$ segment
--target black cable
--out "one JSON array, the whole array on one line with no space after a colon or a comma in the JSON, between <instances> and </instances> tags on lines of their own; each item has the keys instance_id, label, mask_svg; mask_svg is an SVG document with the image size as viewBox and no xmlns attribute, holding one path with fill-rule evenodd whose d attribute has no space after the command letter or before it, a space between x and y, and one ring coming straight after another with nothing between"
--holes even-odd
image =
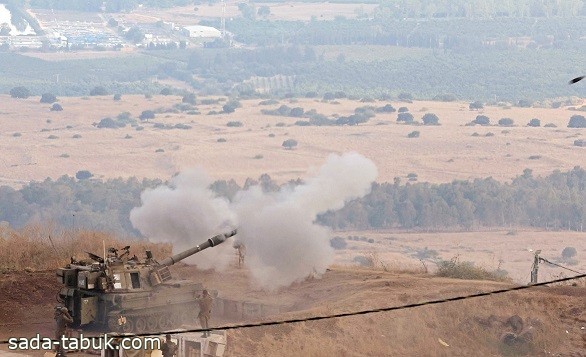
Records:
<instances>
[{"instance_id":1,"label":"black cable","mask_svg":"<svg viewBox=\"0 0 586 357\"><path fill-rule=\"evenodd\" d=\"M578 274L584 274L583 272L577 271L563 266L552 262L544 258L542 258L540 257L539 259L549 264L565 269Z\"/></svg>"},{"instance_id":2,"label":"black cable","mask_svg":"<svg viewBox=\"0 0 586 357\"><path fill-rule=\"evenodd\" d=\"M156 333L130 333L110 334L122 337L138 337L151 336L165 334L176 334L224 330L230 330L255 327L270 326L320 320L353 316L384 312L407 309L429 305L441 304L454 301L465 300L474 298L500 294L508 292L522 290L545 285L564 282L584 278L586 278L586 274L581 274L571 277L562 278L530 285L525 285L467 295L441 299L390 307L355 311L351 312L291 319L241 324L230 325L201 329L203 328L184 330L173 330ZM1 340L0 344L7 344L9 340Z\"/></svg>"}]
</instances>

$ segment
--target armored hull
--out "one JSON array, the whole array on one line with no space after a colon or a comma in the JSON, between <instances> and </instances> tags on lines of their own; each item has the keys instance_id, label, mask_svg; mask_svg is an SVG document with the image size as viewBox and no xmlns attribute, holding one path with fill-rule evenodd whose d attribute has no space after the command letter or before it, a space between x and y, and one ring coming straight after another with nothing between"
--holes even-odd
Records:
<instances>
[{"instance_id":1,"label":"armored hull","mask_svg":"<svg viewBox=\"0 0 586 357\"><path fill-rule=\"evenodd\" d=\"M124 255L118 256L116 250L111 249L106 258L90 255L94 261L89 264L74 262L57 271L58 280L64 285L59 294L59 299L69 310L74 320L74 327L93 326L103 330L121 332L156 332L179 328L183 323L195 322L198 311L196 300L204 290L203 284L187 280L177 280L172 278L168 267L200 251L222 243L228 238L236 234L235 230L228 233L215 236L195 247L159 262L155 261L149 253L144 261L139 261L134 257L129 259Z\"/></svg>"}]
</instances>

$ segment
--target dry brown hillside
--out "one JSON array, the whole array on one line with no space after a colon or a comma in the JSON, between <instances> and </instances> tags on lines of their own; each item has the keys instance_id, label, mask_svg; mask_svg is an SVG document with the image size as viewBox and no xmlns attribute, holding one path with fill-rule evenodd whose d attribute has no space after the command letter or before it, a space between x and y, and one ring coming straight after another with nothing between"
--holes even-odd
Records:
<instances>
[{"instance_id":1,"label":"dry brown hillside","mask_svg":"<svg viewBox=\"0 0 586 357\"><path fill-rule=\"evenodd\" d=\"M537 356L582 356L586 345L586 314L585 287L562 286L537 288L490 297L445 303L440 305L351 317L270 327L249 328L229 332L227 356L473 356L524 355ZM208 286L219 290L223 296L291 306L295 311L270 318L300 317L406 304L503 288L511 285L501 283L444 279L422 274L404 274L349 267L334 267L319 279L313 278L275 292L256 291L248 279L246 271L234 268L222 273L202 272L190 266L183 265L174 270L177 274L204 282ZM52 332L51 307L53 303L50 291L57 287L52 271L32 273L20 272L5 273L0 280L0 287L3 291L0 312L2 322L20 321L25 325L0 326L0 338L18 335ZM523 329L531 331L532 341L511 347L501 343L502 335L514 329L506 322L516 314L523 320ZM46 324L36 325L30 323L46 320ZM19 317L9 319L10 314Z\"/></svg>"}]
</instances>

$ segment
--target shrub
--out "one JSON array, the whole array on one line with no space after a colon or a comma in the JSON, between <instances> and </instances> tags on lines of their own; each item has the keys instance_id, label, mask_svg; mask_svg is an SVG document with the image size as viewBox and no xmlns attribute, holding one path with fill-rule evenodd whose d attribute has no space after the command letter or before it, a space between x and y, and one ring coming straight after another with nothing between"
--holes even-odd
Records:
<instances>
[{"instance_id":1,"label":"shrub","mask_svg":"<svg viewBox=\"0 0 586 357\"><path fill-rule=\"evenodd\" d=\"M418 138L420 136L420 132L418 131L414 131L410 132L407 136L409 138Z\"/></svg>"},{"instance_id":2,"label":"shrub","mask_svg":"<svg viewBox=\"0 0 586 357\"><path fill-rule=\"evenodd\" d=\"M155 118L155 114L154 111L150 110L146 110L142 112L139 117L140 120L146 120L153 119Z\"/></svg>"},{"instance_id":3,"label":"shrub","mask_svg":"<svg viewBox=\"0 0 586 357\"><path fill-rule=\"evenodd\" d=\"M489 132L485 134L485 137L493 137L495 134L491 132Z\"/></svg>"},{"instance_id":4,"label":"shrub","mask_svg":"<svg viewBox=\"0 0 586 357\"><path fill-rule=\"evenodd\" d=\"M117 129L117 128L125 126L125 124L122 124L110 118L104 118L100 120L100 121L97 125L98 128L112 128Z\"/></svg>"},{"instance_id":5,"label":"shrub","mask_svg":"<svg viewBox=\"0 0 586 357\"><path fill-rule=\"evenodd\" d=\"M522 99L518 101L517 105L518 107L527 108L531 107L533 104L530 100L524 99Z\"/></svg>"},{"instance_id":6,"label":"shrub","mask_svg":"<svg viewBox=\"0 0 586 357\"><path fill-rule=\"evenodd\" d=\"M532 155L527 158L530 160L537 160L541 158L543 156L539 155Z\"/></svg>"},{"instance_id":7,"label":"shrub","mask_svg":"<svg viewBox=\"0 0 586 357\"><path fill-rule=\"evenodd\" d=\"M147 93L147 94L144 95L145 99L152 99L152 95Z\"/></svg>"},{"instance_id":8,"label":"shrub","mask_svg":"<svg viewBox=\"0 0 586 357\"><path fill-rule=\"evenodd\" d=\"M242 122L238 121L229 121L227 124L228 127L241 127L243 126Z\"/></svg>"},{"instance_id":9,"label":"shrub","mask_svg":"<svg viewBox=\"0 0 586 357\"><path fill-rule=\"evenodd\" d=\"M161 153L165 151L164 149L160 148L156 150L155 149L155 153Z\"/></svg>"},{"instance_id":10,"label":"shrub","mask_svg":"<svg viewBox=\"0 0 586 357\"><path fill-rule=\"evenodd\" d=\"M406 107L400 107L398 110L399 114L400 113L408 112L410 110Z\"/></svg>"},{"instance_id":11,"label":"shrub","mask_svg":"<svg viewBox=\"0 0 586 357\"><path fill-rule=\"evenodd\" d=\"M51 106L50 111L63 111L63 108L59 103L55 103Z\"/></svg>"},{"instance_id":12,"label":"shrub","mask_svg":"<svg viewBox=\"0 0 586 357\"><path fill-rule=\"evenodd\" d=\"M275 125L277 127L284 127L287 125L283 122L280 122Z\"/></svg>"},{"instance_id":13,"label":"shrub","mask_svg":"<svg viewBox=\"0 0 586 357\"><path fill-rule=\"evenodd\" d=\"M300 107L294 107L296 108L292 108L289 114L290 116L295 117L302 117L304 114L304 109Z\"/></svg>"},{"instance_id":14,"label":"shrub","mask_svg":"<svg viewBox=\"0 0 586 357\"><path fill-rule=\"evenodd\" d=\"M311 92L307 92L305 95L306 98L314 98L318 97L318 93L314 91L309 91Z\"/></svg>"},{"instance_id":15,"label":"shrub","mask_svg":"<svg viewBox=\"0 0 586 357\"><path fill-rule=\"evenodd\" d=\"M575 145L573 146L586 147L586 140L582 139L577 139L579 140L575 140L573 144Z\"/></svg>"},{"instance_id":16,"label":"shrub","mask_svg":"<svg viewBox=\"0 0 586 357\"><path fill-rule=\"evenodd\" d=\"M399 113L397 118L397 122L413 123L414 122L414 118L412 114L410 113L402 112L404 113Z\"/></svg>"},{"instance_id":17,"label":"shrub","mask_svg":"<svg viewBox=\"0 0 586 357\"><path fill-rule=\"evenodd\" d=\"M75 176L78 180L83 180L91 178L93 175L90 171L86 170L81 170L77 172Z\"/></svg>"},{"instance_id":18,"label":"shrub","mask_svg":"<svg viewBox=\"0 0 586 357\"><path fill-rule=\"evenodd\" d=\"M62 158L68 158L71 156L69 154L65 153L64 153L59 156Z\"/></svg>"},{"instance_id":19,"label":"shrub","mask_svg":"<svg viewBox=\"0 0 586 357\"><path fill-rule=\"evenodd\" d=\"M262 154L259 154L255 155L253 159L263 159L263 155Z\"/></svg>"},{"instance_id":20,"label":"shrub","mask_svg":"<svg viewBox=\"0 0 586 357\"><path fill-rule=\"evenodd\" d=\"M103 96L108 95L108 93L106 89L102 86L95 86L90 92L90 96Z\"/></svg>"},{"instance_id":21,"label":"shrub","mask_svg":"<svg viewBox=\"0 0 586 357\"><path fill-rule=\"evenodd\" d=\"M185 94L182 98L182 103L193 104L191 105L196 105L196 97L194 93L187 93L189 94Z\"/></svg>"},{"instance_id":22,"label":"shrub","mask_svg":"<svg viewBox=\"0 0 586 357\"><path fill-rule=\"evenodd\" d=\"M19 87L15 87L10 90L10 94L12 98L25 99L31 96L30 92L27 88L22 86L17 86Z\"/></svg>"},{"instance_id":23,"label":"shrub","mask_svg":"<svg viewBox=\"0 0 586 357\"><path fill-rule=\"evenodd\" d=\"M478 115L472 122L472 124L475 124L485 126L490 125L490 118L484 115Z\"/></svg>"},{"instance_id":24,"label":"shrub","mask_svg":"<svg viewBox=\"0 0 586 357\"><path fill-rule=\"evenodd\" d=\"M427 114L423 115L422 120L424 125L439 125L439 120L438 116L432 113L425 113Z\"/></svg>"},{"instance_id":25,"label":"shrub","mask_svg":"<svg viewBox=\"0 0 586 357\"><path fill-rule=\"evenodd\" d=\"M469 109L472 110L479 110L484 108L484 104L482 102L478 101L474 101L469 104Z\"/></svg>"},{"instance_id":26,"label":"shrub","mask_svg":"<svg viewBox=\"0 0 586 357\"><path fill-rule=\"evenodd\" d=\"M140 126L136 126L135 129L136 131L140 131L144 130L144 127Z\"/></svg>"},{"instance_id":27,"label":"shrub","mask_svg":"<svg viewBox=\"0 0 586 357\"><path fill-rule=\"evenodd\" d=\"M577 251L576 248L572 247L565 247L562 251L562 253L561 254L563 259L568 260L572 259L573 258L577 255Z\"/></svg>"},{"instance_id":28,"label":"shrub","mask_svg":"<svg viewBox=\"0 0 586 357\"><path fill-rule=\"evenodd\" d=\"M283 147L287 149L292 149L296 147L297 147L298 143L296 140L292 139L286 139L282 144Z\"/></svg>"},{"instance_id":29,"label":"shrub","mask_svg":"<svg viewBox=\"0 0 586 357\"><path fill-rule=\"evenodd\" d=\"M132 136L128 134L123 138L126 139L132 139Z\"/></svg>"},{"instance_id":30,"label":"shrub","mask_svg":"<svg viewBox=\"0 0 586 357\"><path fill-rule=\"evenodd\" d=\"M234 100L230 100L230 101L225 104L224 104L222 108L224 113L233 113L237 107L238 108L242 106L241 105L238 101Z\"/></svg>"},{"instance_id":31,"label":"shrub","mask_svg":"<svg viewBox=\"0 0 586 357\"><path fill-rule=\"evenodd\" d=\"M549 124L544 125L544 127L549 128L555 128L558 126L552 123L547 123Z\"/></svg>"},{"instance_id":32,"label":"shrub","mask_svg":"<svg viewBox=\"0 0 586 357\"><path fill-rule=\"evenodd\" d=\"M347 245L347 244L346 240L342 237L337 236L331 239L330 238L330 243L331 247L337 250L345 249Z\"/></svg>"},{"instance_id":33,"label":"shrub","mask_svg":"<svg viewBox=\"0 0 586 357\"><path fill-rule=\"evenodd\" d=\"M437 263L438 269L436 275L441 277L445 277L458 279L477 280L507 281L508 281L507 272L499 269L494 271L489 271L483 268L475 266L473 262L460 262L457 257L447 261L443 260Z\"/></svg>"},{"instance_id":34,"label":"shrub","mask_svg":"<svg viewBox=\"0 0 586 357\"><path fill-rule=\"evenodd\" d=\"M413 98L412 94L404 92L403 92L398 95L398 99L402 101L412 101L413 99Z\"/></svg>"},{"instance_id":35,"label":"shrub","mask_svg":"<svg viewBox=\"0 0 586 357\"><path fill-rule=\"evenodd\" d=\"M167 88L163 88L160 92L161 95L167 96L172 94L172 92L170 88L166 87Z\"/></svg>"},{"instance_id":36,"label":"shrub","mask_svg":"<svg viewBox=\"0 0 586 357\"><path fill-rule=\"evenodd\" d=\"M223 143L227 141L225 138L218 138L216 141L220 143Z\"/></svg>"},{"instance_id":37,"label":"shrub","mask_svg":"<svg viewBox=\"0 0 586 357\"><path fill-rule=\"evenodd\" d=\"M54 135L51 135L46 138L52 140L58 139L58 136Z\"/></svg>"},{"instance_id":38,"label":"shrub","mask_svg":"<svg viewBox=\"0 0 586 357\"><path fill-rule=\"evenodd\" d=\"M584 116L580 115L573 115L570 119L568 124L567 127L570 128L586 128L586 119Z\"/></svg>"},{"instance_id":39,"label":"shrub","mask_svg":"<svg viewBox=\"0 0 586 357\"><path fill-rule=\"evenodd\" d=\"M46 103L50 104L56 102L57 100L56 96L54 94L50 93L43 93L40 100L41 103Z\"/></svg>"},{"instance_id":40,"label":"shrub","mask_svg":"<svg viewBox=\"0 0 586 357\"><path fill-rule=\"evenodd\" d=\"M514 121L510 118L502 118L498 121L498 125L501 126L510 127L514 125Z\"/></svg>"},{"instance_id":41,"label":"shrub","mask_svg":"<svg viewBox=\"0 0 586 357\"><path fill-rule=\"evenodd\" d=\"M75 134L72 136L73 137L71 138L78 139L83 137L79 134Z\"/></svg>"},{"instance_id":42,"label":"shrub","mask_svg":"<svg viewBox=\"0 0 586 357\"><path fill-rule=\"evenodd\" d=\"M16 137L20 137L23 135L19 132L16 132L11 136Z\"/></svg>"},{"instance_id":43,"label":"shrub","mask_svg":"<svg viewBox=\"0 0 586 357\"><path fill-rule=\"evenodd\" d=\"M540 127L541 125L540 119L534 118L532 119L531 119L527 125L527 126L532 127Z\"/></svg>"},{"instance_id":44,"label":"shrub","mask_svg":"<svg viewBox=\"0 0 586 357\"><path fill-rule=\"evenodd\" d=\"M392 113L396 111L396 109L390 104L386 104L385 106L381 107L375 109L375 112L380 113Z\"/></svg>"},{"instance_id":45,"label":"shrub","mask_svg":"<svg viewBox=\"0 0 586 357\"><path fill-rule=\"evenodd\" d=\"M267 99L269 100L264 100L260 102L259 101L259 105L272 105L279 104L279 101L274 99Z\"/></svg>"}]
</instances>

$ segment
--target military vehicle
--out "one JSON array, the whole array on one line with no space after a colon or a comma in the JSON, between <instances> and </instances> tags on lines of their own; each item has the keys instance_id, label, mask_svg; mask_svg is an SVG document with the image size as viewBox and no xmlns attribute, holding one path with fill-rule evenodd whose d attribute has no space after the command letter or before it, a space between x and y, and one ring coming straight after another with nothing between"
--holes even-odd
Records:
<instances>
[{"instance_id":1,"label":"military vehicle","mask_svg":"<svg viewBox=\"0 0 586 357\"><path fill-rule=\"evenodd\" d=\"M152 332L169 330L179 327L184 323L193 323L196 319L197 308L196 299L204 289L202 284L187 280L176 280L170 275L169 266L203 250L223 243L226 239L235 235L237 230L217 235L194 247L158 262L154 259L150 251L146 251L146 259L141 261L136 256L130 257L129 246L123 248L123 252L120 256L115 248L109 248L104 258L88 252L90 261L77 261L72 258L70 264L57 270L58 281L63 285L58 295L58 299L70 312L74 320L73 327L90 327L113 332Z\"/></svg>"}]
</instances>

